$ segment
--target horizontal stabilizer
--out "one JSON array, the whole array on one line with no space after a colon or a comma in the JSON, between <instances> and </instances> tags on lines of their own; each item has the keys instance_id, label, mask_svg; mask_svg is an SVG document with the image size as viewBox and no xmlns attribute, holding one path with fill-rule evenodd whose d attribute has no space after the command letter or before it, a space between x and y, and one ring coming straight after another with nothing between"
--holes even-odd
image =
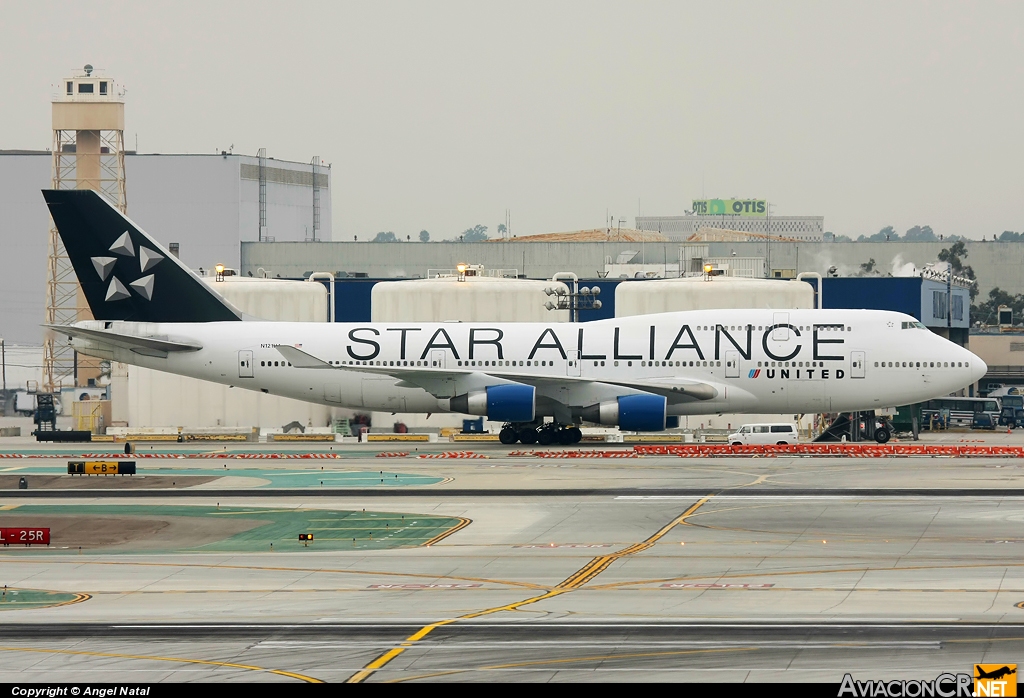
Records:
<instances>
[{"instance_id":1,"label":"horizontal stabilizer","mask_svg":"<svg viewBox=\"0 0 1024 698\"><path fill-rule=\"evenodd\" d=\"M296 347L288 345L276 345L275 347L282 356L293 366L298 368L317 369L330 369L336 367Z\"/></svg>"},{"instance_id":2,"label":"horizontal stabilizer","mask_svg":"<svg viewBox=\"0 0 1024 698\"><path fill-rule=\"evenodd\" d=\"M47 328L59 334L96 343L102 345L129 350L139 354L162 357L172 352L193 352L202 349L202 345L194 340L180 339L174 339L167 337L147 337L118 333L106 330L90 329L73 326L46 325Z\"/></svg>"}]
</instances>

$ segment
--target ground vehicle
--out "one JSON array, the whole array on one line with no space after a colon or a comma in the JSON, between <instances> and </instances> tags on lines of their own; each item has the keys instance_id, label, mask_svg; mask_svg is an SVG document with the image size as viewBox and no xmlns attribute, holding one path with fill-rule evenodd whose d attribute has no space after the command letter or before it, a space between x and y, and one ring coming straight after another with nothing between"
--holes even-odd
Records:
<instances>
[{"instance_id":1,"label":"ground vehicle","mask_svg":"<svg viewBox=\"0 0 1024 698\"><path fill-rule=\"evenodd\" d=\"M764 424L752 424L744 425L736 432L728 435L728 442L733 445L774 444L781 445L798 443L798 434L796 426L790 423L766 423Z\"/></svg>"},{"instance_id":2,"label":"ground vehicle","mask_svg":"<svg viewBox=\"0 0 1024 698\"><path fill-rule=\"evenodd\" d=\"M1004 396L1000 399L1001 407L998 422L998 426L1004 426L1019 427L1024 426L1024 397L1020 396Z\"/></svg>"},{"instance_id":3,"label":"ground vehicle","mask_svg":"<svg viewBox=\"0 0 1024 698\"><path fill-rule=\"evenodd\" d=\"M947 428L953 426L970 427L975 422L975 413L986 413L990 415L992 425L999 421L1000 412L999 401L994 398L979 398L949 397L929 400L922 404L922 428L930 429L943 427Z\"/></svg>"},{"instance_id":4,"label":"ground vehicle","mask_svg":"<svg viewBox=\"0 0 1024 698\"><path fill-rule=\"evenodd\" d=\"M26 391L16 391L14 405L16 412L24 416L31 416L34 412L36 408L36 393L30 393Z\"/></svg>"},{"instance_id":5,"label":"ground vehicle","mask_svg":"<svg viewBox=\"0 0 1024 698\"><path fill-rule=\"evenodd\" d=\"M15 393L15 399L14 406L17 413L24 416L33 416L36 412L38 400L38 396L46 393L31 392L20 390ZM56 410L56 414L62 414L62 403L58 395L54 402Z\"/></svg>"},{"instance_id":6,"label":"ground vehicle","mask_svg":"<svg viewBox=\"0 0 1024 698\"><path fill-rule=\"evenodd\" d=\"M973 416L971 427L973 429L983 429L994 430L997 424L997 420L993 418L991 414L987 412L976 412Z\"/></svg>"},{"instance_id":7,"label":"ground vehicle","mask_svg":"<svg viewBox=\"0 0 1024 698\"><path fill-rule=\"evenodd\" d=\"M990 398L998 398L1000 402L1000 412L998 420L998 426L1024 427L1024 396L1017 387L1002 387L988 394Z\"/></svg>"}]
</instances>

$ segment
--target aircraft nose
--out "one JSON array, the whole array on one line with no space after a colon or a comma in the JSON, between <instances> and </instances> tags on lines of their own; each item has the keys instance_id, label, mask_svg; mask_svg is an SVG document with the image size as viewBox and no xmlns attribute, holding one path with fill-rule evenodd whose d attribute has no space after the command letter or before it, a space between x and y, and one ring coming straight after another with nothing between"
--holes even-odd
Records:
<instances>
[{"instance_id":1,"label":"aircraft nose","mask_svg":"<svg viewBox=\"0 0 1024 698\"><path fill-rule=\"evenodd\" d=\"M976 382L982 378L988 372L988 365L979 357L972 353L968 352L970 357L970 364L971 378L972 382Z\"/></svg>"}]
</instances>

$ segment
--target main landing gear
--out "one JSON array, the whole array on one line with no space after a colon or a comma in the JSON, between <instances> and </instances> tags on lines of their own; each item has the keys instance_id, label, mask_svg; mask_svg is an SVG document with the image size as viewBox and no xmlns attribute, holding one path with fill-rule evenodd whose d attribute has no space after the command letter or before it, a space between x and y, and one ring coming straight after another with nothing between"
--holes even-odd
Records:
<instances>
[{"instance_id":1,"label":"main landing gear","mask_svg":"<svg viewBox=\"0 0 1024 698\"><path fill-rule=\"evenodd\" d=\"M525 445L539 444L545 446L557 443L563 445L570 445L580 442L582 438L582 431L574 425L560 425L553 423L536 424L530 423L523 424L511 423L505 423L499 434L499 441L507 446L520 442Z\"/></svg>"}]
</instances>

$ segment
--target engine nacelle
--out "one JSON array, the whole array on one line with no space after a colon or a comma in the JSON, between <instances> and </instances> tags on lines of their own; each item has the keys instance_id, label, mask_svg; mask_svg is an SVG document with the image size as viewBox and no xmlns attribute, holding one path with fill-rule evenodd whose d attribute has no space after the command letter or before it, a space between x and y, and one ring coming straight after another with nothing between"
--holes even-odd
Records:
<instances>
[{"instance_id":1,"label":"engine nacelle","mask_svg":"<svg viewBox=\"0 0 1024 698\"><path fill-rule=\"evenodd\" d=\"M449 410L454 412L484 416L489 420L507 422L529 422L535 419L536 390L533 386L518 384L505 384L507 385L490 386L485 389L454 397L449 400Z\"/></svg>"},{"instance_id":2,"label":"engine nacelle","mask_svg":"<svg viewBox=\"0 0 1024 698\"><path fill-rule=\"evenodd\" d=\"M667 411L667 400L664 396L648 395L631 395L618 397L615 401L607 401L585 408L581 416L587 421L608 425L616 425L625 430L632 431L660 431L666 429Z\"/></svg>"}]
</instances>

